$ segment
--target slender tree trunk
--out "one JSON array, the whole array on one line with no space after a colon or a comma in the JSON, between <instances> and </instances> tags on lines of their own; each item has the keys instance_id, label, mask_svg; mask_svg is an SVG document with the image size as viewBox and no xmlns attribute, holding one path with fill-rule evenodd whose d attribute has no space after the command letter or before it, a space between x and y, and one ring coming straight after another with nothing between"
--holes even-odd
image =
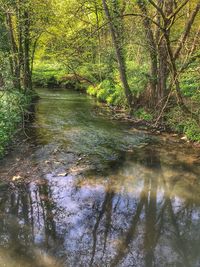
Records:
<instances>
[{"instance_id":1,"label":"slender tree trunk","mask_svg":"<svg viewBox=\"0 0 200 267\"><path fill-rule=\"evenodd\" d=\"M10 42L10 53L11 57L10 62L11 68L11 72L13 75L13 84L14 88L18 89L19 90L21 89L20 78L20 70L18 56L18 49L14 35L14 31L13 26L11 14L8 11L6 14L6 19L8 30Z\"/></svg>"},{"instance_id":2,"label":"slender tree trunk","mask_svg":"<svg viewBox=\"0 0 200 267\"><path fill-rule=\"evenodd\" d=\"M98 54L97 59L98 57L99 74L99 81L102 81L102 77L101 64L101 38L99 30L100 24L99 18L98 5L97 1L94 2L95 8L96 23L96 27L98 38L98 46L97 51L98 49Z\"/></svg>"},{"instance_id":3,"label":"slender tree trunk","mask_svg":"<svg viewBox=\"0 0 200 267\"><path fill-rule=\"evenodd\" d=\"M158 56L159 60L158 83L157 97L158 101L159 102L161 107L163 102L168 92L167 91L167 80L169 76L169 68L168 59L169 59L167 46L166 41L163 35L163 33L159 28L158 31ZM169 17L173 12L173 5L174 1L170 0L163 1L159 0L158 0L158 4L159 8L163 10L163 14L167 17ZM164 26L166 33L166 34L170 35L170 27L171 20L164 20ZM157 15L158 17L158 25L159 23L161 29L162 26L160 22L160 16L159 11Z\"/></svg>"},{"instance_id":4,"label":"slender tree trunk","mask_svg":"<svg viewBox=\"0 0 200 267\"><path fill-rule=\"evenodd\" d=\"M20 0L19 0L17 4L17 18L18 34L18 55L19 67L20 83L21 85L21 76L23 73L24 64L23 53L23 27L22 23L23 19L22 5L22 1Z\"/></svg>"},{"instance_id":5,"label":"slender tree trunk","mask_svg":"<svg viewBox=\"0 0 200 267\"><path fill-rule=\"evenodd\" d=\"M30 90L32 90L32 81L31 77L30 60L30 22L29 13L26 9L24 12L24 87L25 91Z\"/></svg>"},{"instance_id":6,"label":"slender tree trunk","mask_svg":"<svg viewBox=\"0 0 200 267\"><path fill-rule=\"evenodd\" d=\"M5 82L4 84L4 79L2 73L0 73L0 89L4 86Z\"/></svg>"},{"instance_id":7,"label":"slender tree trunk","mask_svg":"<svg viewBox=\"0 0 200 267\"><path fill-rule=\"evenodd\" d=\"M137 2L140 9L143 15L143 23L146 35L147 48L149 53L151 62L150 61L151 66L150 75L150 91L151 89L150 96L150 105L151 107L155 107L157 100L157 94L158 74L158 53L156 43L154 37L152 28L150 20L148 17L148 15L146 7L146 2L142 0L138 0Z\"/></svg>"},{"instance_id":8,"label":"slender tree trunk","mask_svg":"<svg viewBox=\"0 0 200 267\"><path fill-rule=\"evenodd\" d=\"M34 62L35 54L38 42L42 34L42 33L37 36L39 37L37 37L32 45L32 48L30 60L30 69L31 77L32 77Z\"/></svg>"},{"instance_id":9,"label":"slender tree trunk","mask_svg":"<svg viewBox=\"0 0 200 267\"><path fill-rule=\"evenodd\" d=\"M127 102L130 108L132 107L133 98L128 82L127 78L126 67L123 50L121 43L119 39L120 34L117 30L113 23L114 23L111 16L106 0L102 0L103 6L105 13L106 16L108 20L109 25L113 43L116 53L119 69L121 81L123 86Z\"/></svg>"},{"instance_id":10,"label":"slender tree trunk","mask_svg":"<svg viewBox=\"0 0 200 267\"><path fill-rule=\"evenodd\" d=\"M166 32L165 35L165 37L168 51L171 67L171 71L173 82L174 82L177 96L177 101L179 105L184 106L183 98L181 93L179 81L178 73L176 65L175 58L174 58L171 46L169 36Z\"/></svg>"},{"instance_id":11,"label":"slender tree trunk","mask_svg":"<svg viewBox=\"0 0 200 267\"><path fill-rule=\"evenodd\" d=\"M157 97L157 101L161 104L163 99L166 94L167 90L167 81L169 72L168 69L168 62L167 64L168 56L165 40L162 39L158 47L158 56L159 60L158 75L158 80Z\"/></svg>"}]
</instances>

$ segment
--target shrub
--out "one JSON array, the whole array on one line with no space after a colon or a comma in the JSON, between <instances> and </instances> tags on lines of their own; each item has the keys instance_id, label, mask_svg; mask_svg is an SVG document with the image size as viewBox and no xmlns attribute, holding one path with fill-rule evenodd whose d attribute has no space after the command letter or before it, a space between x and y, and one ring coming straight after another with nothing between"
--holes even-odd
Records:
<instances>
[{"instance_id":1,"label":"shrub","mask_svg":"<svg viewBox=\"0 0 200 267\"><path fill-rule=\"evenodd\" d=\"M120 106L124 106L126 102L126 100L122 87L120 85L116 85L115 87L115 91L109 96L108 96L106 100L109 105Z\"/></svg>"},{"instance_id":2,"label":"shrub","mask_svg":"<svg viewBox=\"0 0 200 267\"><path fill-rule=\"evenodd\" d=\"M181 84L180 82L182 92L184 96L193 98L193 100L200 100L200 87L199 68L199 63L197 62L192 64L191 65L189 69L187 69L187 72L183 73L181 79Z\"/></svg>"},{"instance_id":3,"label":"shrub","mask_svg":"<svg viewBox=\"0 0 200 267\"><path fill-rule=\"evenodd\" d=\"M88 87L86 91L89 95L94 96L98 95L97 94L98 87L95 87L91 85L91 86Z\"/></svg>"},{"instance_id":4,"label":"shrub","mask_svg":"<svg viewBox=\"0 0 200 267\"><path fill-rule=\"evenodd\" d=\"M115 89L113 83L109 80L104 80L99 86L97 93L97 99L103 102L107 102L107 98L115 92Z\"/></svg>"},{"instance_id":5,"label":"shrub","mask_svg":"<svg viewBox=\"0 0 200 267\"><path fill-rule=\"evenodd\" d=\"M189 140L193 141L197 141L200 142L200 127L198 123L193 119L185 114L184 113L181 109L180 107L175 107L177 108L174 108L168 113L166 117L168 125L174 130L177 132L185 134Z\"/></svg>"},{"instance_id":6,"label":"shrub","mask_svg":"<svg viewBox=\"0 0 200 267\"><path fill-rule=\"evenodd\" d=\"M51 64L39 62L36 64L35 64L33 72L33 83L37 86L47 87L48 86L55 86L59 84L61 79L65 74L66 72L62 66L58 64Z\"/></svg>"},{"instance_id":7,"label":"shrub","mask_svg":"<svg viewBox=\"0 0 200 267\"><path fill-rule=\"evenodd\" d=\"M24 109L30 101L31 100L31 96L26 96L21 93L17 91L13 91L4 93L0 96L0 156L2 156L5 150L6 145L7 145L15 132L17 126L20 122L22 117L22 113Z\"/></svg>"},{"instance_id":8,"label":"shrub","mask_svg":"<svg viewBox=\"0 0 200 267\"><path fill-rule=\"evenodd\" d=\"M141 108L137 110L134 114L135 117L146 121L151 121L153 119L153 115L149 113L142 108Z\"/></svg>"},{"instance_id":9,"label":"shrub","mask_svg":"<svg viewBox=\"0 0 200 267\"><path fill-rule=\"evenodd\" d=\"M189 140L193 141L197 141L200 142L200 128L196 121L192 119L191 120L187 120L185 123L184 127L184 131L183 131Z\"/></svg>"},{"instance_id":10,"label":"shrub","mask_svg":"<svg viewBox=\"0 0 200 267\"><path fill-rule=\"evenodd\" d=\"M146 88L148 81L148 77L147 72L148 74L148 69L147 65L144 64L140 65L137 64L132 61L128 61L127 64L127 74L130 87L133 94L139 97L140 93L142 93Z\"/></svg>"}]
</instances>

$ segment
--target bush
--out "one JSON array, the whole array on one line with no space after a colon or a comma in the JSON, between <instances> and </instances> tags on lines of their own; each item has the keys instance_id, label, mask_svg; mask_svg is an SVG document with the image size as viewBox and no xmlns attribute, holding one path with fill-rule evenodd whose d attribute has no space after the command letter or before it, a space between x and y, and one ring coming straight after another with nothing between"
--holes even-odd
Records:
<instances>
[{"instance_id":1,"label":"bush","mask_svg":"<svg viewBox=\"0 0 200 267\"><path fill-rule=\"evenodd\" d=\"M134 114L135 117L146 121L151 121L153 119L153 115L149 113L142 108L141 108L137 110Z\"/></svg>"},{"instance_id":2,"label":"bush","mask_svg":"<svg viewBox=\"0 0 200 267\"><path fill-rule=\"evenodd\" d=\"M184 127L184 131L183 131L189 140L194 141L200 142L200 128L196 121L192 119L191 120L187 120L185 123Z\"/></svg>"},{"instance_id":3,"label":"bush","mask_svg":"<svg viewBox=\"0 0 200 267\"><path fill-rule=\"evenodd\" d=\"M123 89L120 85L116 85L115 87L115 91L109 96L108 96L106 100L109 105L120 106L125 106L126 100L123 90Z\"/></svg>"},{"instance_id":4,"label":"bush","mask_svg":"<svg viewBox=\"0 0 200 267\"><path fill-rule=\"evenodd\" d=\"M193 100L200 100L200 87L199 68L199 63L197 62L192 65L191 65L189 69L187 69L187 72L183 73L181 79L181 89L184 96L188 97L192 97Z\"/></svg>"},{"instance_id":5,"label":"bush","mask_svg":"<svg viewBox=\"0 0 200 267\"><path fill-rule=\"evenodd\" d=\"M109 80L105 80L99 85L97 93L97 99L103 102L107 102L107 98L115 92L115 89L113 83Z\"/></svg>"},{"instance_id":6,"label":"bush","mask_svg":"<svg viewBox=\"0 0 200 267\"><path fill-rule=\"evenodd\" d=\"M47 87L48 86L52 87L54 86L58 86L62 77L64 76L66 72L63 67L58 64L54 64L42 63L40 62L34 66L33 75L33 83L37 86Z\"/></svg>"},{"instance_id":7,"label":"bush","mask_svg":"<svg viewBox=\"0 0 200 267\"><path fill-rule=\"evenodd\" d=\"M20 122L22 117L23 109L28 105L26 104L30 103L31 98L30 96L26 96L21 93L13 91L11 92L2 92L0 96L0 157L2 156L5 150L6 145L7 145L15 132L17 126Z\"/></svg>"},{"instance_id":8,"label":"bush","mask_svg":"<svg viewBox=\"0 0 200 267\"><path fill-rule=\"evenodd\" d=\"M92 86L89 86L87 90L87 93L90 95L97 97L98 100L102 102L104 102L110 105L118 106L122 106L125 105L126 101L123 90L121 86L117 84L114 84L114 82L109 80L105 80L97 86L96 87Z\"/></svg>"},{"instance_id":9,"label":"bush","mask_svg":"<svg viewBox=\"0 0 200 267\"><path fill-rule=\"evenodd\" d=\"M97 95L98 87L92 86L92 85L88 87L86 91L89 95L94 96L96 96Z\"/></svg>"},{"instance_id":10,"label":"bush","mask_svg":"<svg viewBox=\"0 0 200 267\"><path fill-rule=\"evenodd\" d=\"M134 61L128 61L127 64L127 74L130 87L132 92L135 96L139 97L140 94L146 89L148 81L148 77L147 72L148 74L148 69L147 65L144 64L140 65L134 63Z\"/></svg>"},{"instance_id":11,"label":"bush","mask_svg":"<svg viewBox=\"0 0 200 267\"><path fill-rule=\"evenodd\" d=\"M200 142L200 127L196 121L190 117L186 116L180 107L175 107L177 108L174 108L168 113L166 117L168 125L175 131L180 133L184 133L187 137L188 139L192 141L196 141Z\"/></svg>"}]
</instances>

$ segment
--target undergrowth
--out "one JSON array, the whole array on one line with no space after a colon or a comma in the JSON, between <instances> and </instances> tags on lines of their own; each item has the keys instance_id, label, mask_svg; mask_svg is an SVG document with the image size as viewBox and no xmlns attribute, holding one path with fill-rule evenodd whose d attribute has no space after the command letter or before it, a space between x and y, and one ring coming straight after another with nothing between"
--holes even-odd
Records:
<instances>
[{"instance_id":1,"label":"undergrowth","mask_svg":"<svg viewBox=\"0 0 200 267\"><path fill-rule=\"evenodd\" d=\"M25 109L26 109L28 105L31 101L31 96L26 96L23 94L17 91L7 91L5 92L1 92L0 95L0 157L2 157L5 151L5 149L8 144L12 138L16 131L18 124L22 121L22 117Z\"/></svg>"},{"instance_id":2,"label":"undergrowth","mask_svg":"<svg viewBox=\"0 0 200 267\"><path fill-rule=\"evenodd\" d=\"M176 132L185 134L188 139L195 142L200 142L200 126L198 122L194 119L192 117L188 116L182 111L180 107L176 106L178 107L173 108L166 116L166 120L169 126Z\"/></svg>"}]
</instances>

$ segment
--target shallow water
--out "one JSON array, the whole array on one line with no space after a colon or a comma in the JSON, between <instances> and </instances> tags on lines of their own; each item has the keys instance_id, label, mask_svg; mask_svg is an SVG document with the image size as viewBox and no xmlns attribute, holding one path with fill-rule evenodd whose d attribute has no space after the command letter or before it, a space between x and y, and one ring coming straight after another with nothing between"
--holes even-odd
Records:
<instances>
[{"instance_id":1,"label":"shallow water","mask_svg":"<svg viewBox=\"0 0 200 267\"><path fill-rule=\"evenodd\" d=\"M111 120L109 111L103 108L92 99L84 95L68 91L51 91L42 89L38 91L41 97L36 107L36 119L25 133L30 137L26 142L21 142L1 163L0 174L3 180L11 179L0 183L0 266L11 267L70 266L74 267L101 266L145 267L158 266L178 266L193 267L200 266L200 178L199 151L187 145L178 143L174 138L168 136L160 137L151 135L145 132L133 129L130 124Z\"/></svg>"}]
</instances>

